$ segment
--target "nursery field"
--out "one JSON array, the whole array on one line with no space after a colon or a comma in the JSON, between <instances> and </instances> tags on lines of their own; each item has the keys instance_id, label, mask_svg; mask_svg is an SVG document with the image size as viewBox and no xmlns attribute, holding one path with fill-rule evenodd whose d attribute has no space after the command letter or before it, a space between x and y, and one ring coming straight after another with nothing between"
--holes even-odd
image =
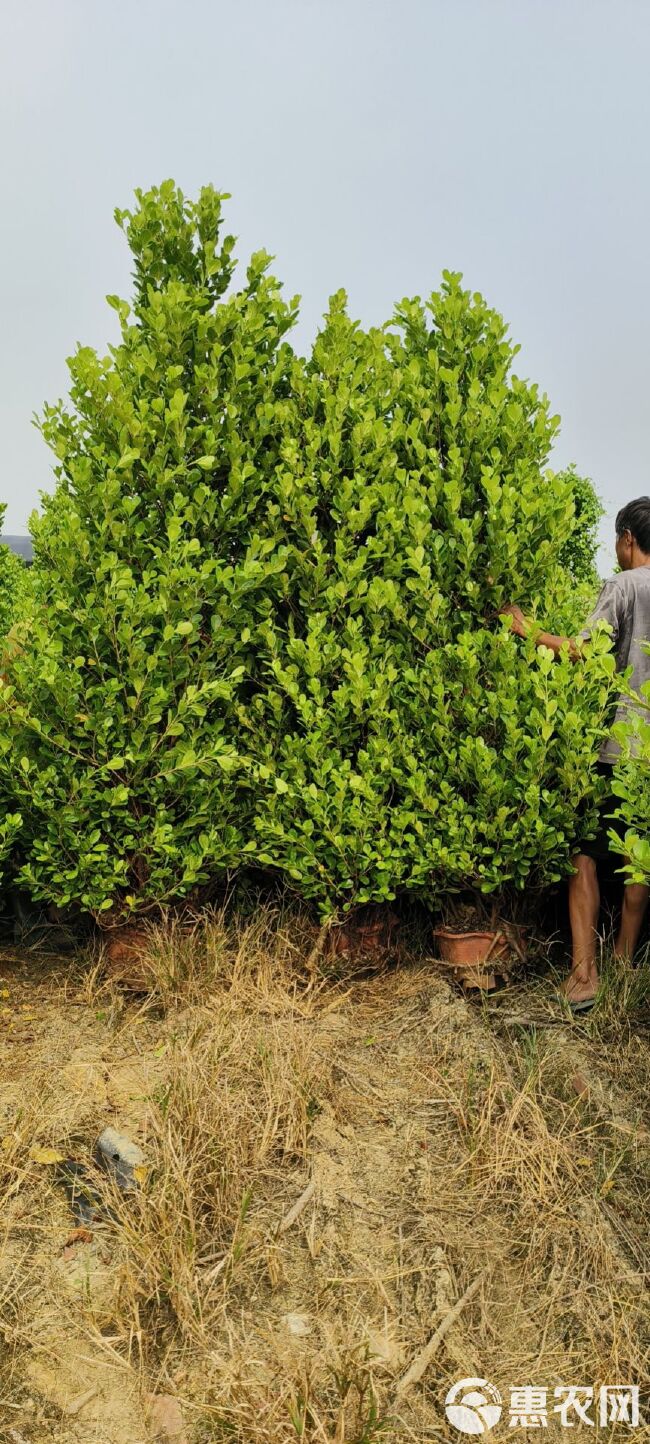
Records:
<instances>
[{"instance_id":1,"label":"nursery field","mask_svg":"<svg viewBox=\"0 0 650 1444\"><path fill-rule=\"evenodd\" d=\"M509 1387L635 1383L646 1393L649 1371L647 1194L650 1174L650 1019L645 971L608 973L600 1008L580 1021L560 1012L548 973L473 1004L453 990L436 961L421 950L365 977L327 971L314 948L315 928L300 915L260 909L249 922L226 922L216 914L196 928L151 936L148 993L134 996L107 980L100 960L5 949L0 959L0 1165L3 1208L0 1220L0 1438L23 1444L144 1444L154 1441L345 1444L459 1438L444 1417L443 1398L452 1381L474 1375L493 1381L507 1400ZM95 1139L108 1124L129 1137L145 1155L134 1192L123 1193L91 1163ZM79 1222L63 1182L61 1158L86 1166L94 1217ZM547 1437L564 1434L550 1414ZM650 1438L643 1416L635 1438ZM511 1433L505 1416L494 1432Z\"/></svg>"},{"instance_id":2,"label":"nursery field","mask_svg":"<svg viewBox=\"0 0 650 1444\"><path fill-rule=\"evenodd\" d=\"M306 356L288 339L300 312L259 249L241 269L223 222L226 196L206 185L193 201L167 180L115 214L132 256L131 300L109 295L113 341L104 355L80 344L69 361L69 396L42 407L38 425L53 455L54 489L31 520L32 567L0 548L0 883L22 943L0 948L0 1439L16 1444L363 1444L457 1438L443 1403L455 1381L486 1380L502 1393L502 1434L528 1432L530 1410L509 1416L513 1388L550 1400L546 1437L565 1432L554 1390L591 1387L597 1414L582 1426L650 1438L650 1424L612 1419L604 1387L649 1384L647 1201L650 1167L648 971L607 967L594 1013L576 1020L555 997L568 948L547 946L537 974L533 933L553 911L576 856L613 800L636 881L650 880L650 697L636 697L635 722L621 723L611 794L597 764L621 691L609 626L585 627L598 592L597 530L602 508L589 477L549 466L560 422L540 386L516 374L519 349L500 314L450 270L427 299L405 297L380 324L362 328L336 290ZM487 933L484 986L505 985L473 1002L435 956ZM74 953L45 952L55 935L76 939Z\"/></svg>"}]
</instances>

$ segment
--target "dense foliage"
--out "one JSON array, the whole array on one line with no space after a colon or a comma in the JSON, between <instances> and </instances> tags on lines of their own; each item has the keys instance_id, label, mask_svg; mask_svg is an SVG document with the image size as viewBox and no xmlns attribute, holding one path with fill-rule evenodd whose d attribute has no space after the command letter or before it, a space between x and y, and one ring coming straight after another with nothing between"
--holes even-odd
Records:
<instances>
[{"instance_id":1,"label":"dense foliage","mask_svg":"<svg viewBox=\"0 0 650 1444\"><path fill-rule=\"evenodd\" d=\"M629 693L630 706L624 721L618 722L614 729L614 735L620 746L620 753L613 771L613 790L619 804L612 808L612 831L610 835L613 851L621 854L620 863L628 881L650 884L650 684L646 683L639 693Z\"/></svg>"},{"instance_id":2,"label":"dense foliage","mask_svg":"<svg viewBox=\"0 0 650 1444\"><path fill-rule=\"evenodd\" d=\"M599 586L599 577L595 559L598 545L598 529L600 521L604 514L604 508L590 479L579 475L573 464L562 474L571 488L575 520L569 535L560 550L559 559L578 585L585 585L593 592Z\"/></svg>"},{"instance_id":3,"label":"dense foliage","mask_svg":"<svg viewBox=\"0 0 650 1444\"><path fill-rule=\"evenodd\" d=\"M237 781L240 762L233 743L239 703L251 665L250 626L284 587L283 556L266 535L267 493L278 460L282 407L292 355L281 341L295 314L266 275L266 256L253 256L243 286L223 297L233 278L232 238L220 234L221 198L208 187L193 205L170 184L139 198L136 211L118 213L135 259L133 304L109 298L119 317L121 340L105 359L82 347L70 361L70 405L46 408L41 428L56 457L58 486L33 531L40 600L23 654L16 658L6 699L5 763L17 771L13 791L24 822L22 879L35 895L102 911L118 898L159 900L187 893L198 880L237 866L248 833Z\"/></svg>"},{"instance_id":4,"label":"dense foliage","mask_svg":"<svg viewBox=\"0 0 650 1444\"><path fill-rule=\"evenodd\" d=\"M594 762L613 666L606 637L594 642L589 660L577 667L517 642L496 619L498 605L512 596L536 613L584 620L573 577L559 557L575 527L575 475L554 476L543 471L557 424L540 392L510 374L514 349L500 317L450 275L428 304L403 302L393 329L366 333L348 319L342 294L335 298L304 375L295 380L292 435L276 485L295 562L291 612L268 625L258 641L275 684L257 700L266 717L267 795L261 799L255 822L263 862L281 867L312 897L378 899L408 888L433 899L453 887L542 886L565 871L577 826L589 826Z\"/></svg>"},{"instance_id":5,"label":"dense foliage","mask_svg":"<svg viewBox=\"0 0 650 1444\"><path fill-rule=\"evenodd\" d=\"M194 204L169 183L138 196L135 211L118 213L135 261L133 307L113 296L121 337L106 359L83 347L72 358L70 403L46 409L42 429L57 458L57 487L34 531L39 598L5 688L0 743L13 816L21 816L20 879L36 896L93 910L136 908L183 896L250 861L280 874L324 911L409 890L430 899L468 883L487 891L545 884L565 872L576 830L592 821L593 769L613 668L606 637L596 637L578 666L516 641L497 612L504 599L516 600L540 616L571 612L577 590L565 547L578 532L576 477L545 470L557 423L540 391L512 374L515 349L500 317L450 273L427 304L404 300L390 326L366 332L348 318L344 294L336 295L308 360L298 358L285 339L297 309L283 300L262 252L251 259L244 283L234 284L233 238L221 236L221 197L208 187Z\"/></svg>"},{"instance_id":6,"label":"dense foliage","mask_svg":"<svg viewBox=\"0 0 650 1444\"><path fill-rule=\"evenodd\" d=\"M604 509L591 480L578 474L574 466L570 466L562 474L571 489L575 521L559 553L559 560L574 582L569 595L559 599L554 618L554 630L565 634L581 630L592 610L600 590L601 582L596 562L599 525Z\"/></svg>"}]
</instances>

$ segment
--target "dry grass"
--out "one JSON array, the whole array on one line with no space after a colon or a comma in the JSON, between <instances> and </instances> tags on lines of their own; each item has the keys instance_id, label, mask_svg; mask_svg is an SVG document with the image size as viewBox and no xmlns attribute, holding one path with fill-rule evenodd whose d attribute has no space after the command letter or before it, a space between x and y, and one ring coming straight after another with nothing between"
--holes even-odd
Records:
<instances>
[{"instance_id":1,"label":"dry grass","mask_svg":"<svg viewBox=\"0 0 650 1444\"><path fill-rule=\"evenodd\" d=\"M452 1437L441 1406L448 1383L469 1373L489 1377L506 1392L510 1384L648 1382L649 1329L643 1291L649 1271L646 1216L650 1161L644 979L606 975L603 1009L579 1025L552 1012L548 982L512 990L493 1012L466 1004L422 958L381 977L332 982L305 964L312 940L305 921L262 912L240 926L215 916L200 928L153 935L149 960L151 992L146 1004L130 1003L96 978L59 972L36 989L29 962L23 984L38 1016L31 1039L20 1026L19 983L9 980L18 1021L5 1046L15 1074L4 1093L1 1158L4 1243L0 1272L12 1420L32 1444L138 1444L149 1437L142 1402L150 1389L180 1398L191 1444L225 1440L251 1444L367 1444ZM105 1222L61 1264L69 1207L48 1166L29 1160L35 1141L84 1155L107 1120L138 1138L147 1158L148 1174L137 1196L106 1193ZM421 1383L400 1395L397 1380L470 1283L482 1282L441 1343ZM74 1424L64 1415L65 1399L91 1370L99 1395ZM281 1224L311 1179L314 1190L292 1225Z\"/></svg>"}]
</instances>

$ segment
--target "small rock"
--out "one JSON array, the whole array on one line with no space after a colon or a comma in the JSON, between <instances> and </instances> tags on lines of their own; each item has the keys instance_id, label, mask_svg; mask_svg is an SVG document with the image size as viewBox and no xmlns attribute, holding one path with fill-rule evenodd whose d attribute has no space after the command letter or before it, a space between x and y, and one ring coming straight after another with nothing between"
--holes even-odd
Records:
<instances>
[{"instance_id":1,"label":"small rock","mask_svg":"<svg viewBox=\"0 0 650 1444\"><path fill-rule=\"evenodd\" d=\"M114 1178L119 1188L124 1192L131 1192L137 1189L145 1163L143 1152L126 1136L121 1134L108 1126L99 1137L95 1146L95 1158Z\"/></svg>"},{"instance_id":2,"label":"small rock","mask_svg":"<svg viewBox=\"0 0 650 1444\"><path fill-rule=\"evenodd\" d=\"M304 1337L311 1333L311 1326L307 1315L298 1313L288 1313L282 1316L282 1321L286 1328L293 1336L300 1337Z\"/></svg>"},{"instance_id":3,"label":"small rock","mask_svg":"<svg viewBox=\"0 0 650 1444\"><path fill-rule=\"evenodd\" d=\"M188 1444L181 1407L179 1402L174 1396L165 1394L158 1395L150 1394L147 1401L149 1410L154 1440L172 1441L176 1444Z\"/></svg>"}]
</instances>

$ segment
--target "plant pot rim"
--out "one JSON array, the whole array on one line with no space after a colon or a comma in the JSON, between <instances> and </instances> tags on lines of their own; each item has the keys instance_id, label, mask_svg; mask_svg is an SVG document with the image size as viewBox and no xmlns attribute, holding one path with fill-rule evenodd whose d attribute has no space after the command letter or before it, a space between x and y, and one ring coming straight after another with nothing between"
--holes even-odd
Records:
<instances>
[{"instance_id":1,"label":"plant pot rim","mask_svg":"<svg viewBox=\"0 0 650 1444\"><path fill-rule=\"evenodd\" d=\"M524 932L528 930L528 925L516 923L503 922L492 928L487 927L483 928L453 929L445 925L433 928L434 936L443 936L451 938L472 937L491 938L508 929L514 929L519 932Z\"/></svg>"}]
</instances>

